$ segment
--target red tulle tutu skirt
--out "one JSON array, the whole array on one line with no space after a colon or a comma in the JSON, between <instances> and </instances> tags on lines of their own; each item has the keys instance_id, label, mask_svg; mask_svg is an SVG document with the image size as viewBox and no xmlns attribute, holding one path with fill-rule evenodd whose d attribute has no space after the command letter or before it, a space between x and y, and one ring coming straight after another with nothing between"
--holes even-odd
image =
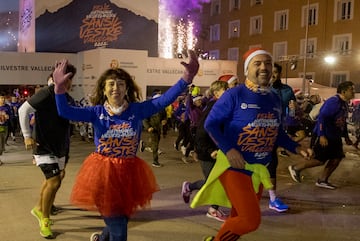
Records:
<instances>
[{"instance_id":1,"label":"red tulle tutu skirt","mask_svg":"<svg viewBox=\"0 0 360 241\"><path fill-rule=\"evenodd\" d=\"M129 158L113 158L104 156L97 153L91 153L85 160L76 178L74 186L71 195L70 201L74 205L87 210L95 210L99 211L101 215L107 217L125 215L129 218L139 208L143 208L149 205L152 198L153 193L159 190L154 174L150 166L143 160L137 157Z\"/></svg>"}]
</instances>

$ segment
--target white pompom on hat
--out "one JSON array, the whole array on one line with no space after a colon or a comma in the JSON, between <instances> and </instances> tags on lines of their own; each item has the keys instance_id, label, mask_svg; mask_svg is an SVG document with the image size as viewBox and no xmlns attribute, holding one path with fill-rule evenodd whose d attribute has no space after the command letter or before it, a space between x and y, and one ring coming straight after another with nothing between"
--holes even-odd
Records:
<instances>
[{"instance_id":1,"label":"white pompom on hat","mask_svg":"<svg viewBox=\"0 0 360 241\"><path fill-rule=\"evenodd\" d=\"M198 101L196 100L201 100L202 98L202 96L200 95L193 97L193 102Z\"/></svg>"},{"instance_id":2,"label":"white pompom on hat","mask_svg":"<svg viewBox=\"0 0 360 241\"><path fill-rule=\"evenodd\" d=\"M220 76L218 80L226 82L229 84L230 84L234 81L238 79L239 78L235 75L224 75Z\"/></svg>"},{"instance_id":3,"label":"white pompom on hat","mask_svg":"<svg viewBox=\"0 0 360 241\"><path fill-rule=\"evenodd\" d=\"M272 57L272 55L264 49L260 48L256 47L258 48L252 48L247 51L243 56L244 64L244 75L247 76L247 72L249 63L250 63L251 59L258 55L264 54L269 56Z\"/></svg>"}]
</instances>

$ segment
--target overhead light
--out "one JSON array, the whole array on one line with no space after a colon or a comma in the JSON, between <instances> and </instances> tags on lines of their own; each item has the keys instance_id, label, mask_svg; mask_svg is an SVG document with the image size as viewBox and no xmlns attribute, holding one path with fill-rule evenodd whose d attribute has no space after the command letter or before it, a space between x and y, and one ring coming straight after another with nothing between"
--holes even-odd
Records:
<instances>
[{"instance_id":1,"label":"overhead light","mask_svg":"<svg viewBox=\"0 0 360 241\"><path fill-rule=\"evenodd\" d=\"M326 56L324 59L324 61L328 64L334 64L336 62L336 58L334 56L328 55L330 56Z\"/></svg>"},{"instance_id":2,"label":"overhead light","mask_svg":"<svg viewBox=\"0 0 360 241\"><path fill-rule=\"evenodd\" d=\"M294 61L290 63L290 68L291 70L295 70L297 67L297 61Z\"/></svg>"}]
</instances>

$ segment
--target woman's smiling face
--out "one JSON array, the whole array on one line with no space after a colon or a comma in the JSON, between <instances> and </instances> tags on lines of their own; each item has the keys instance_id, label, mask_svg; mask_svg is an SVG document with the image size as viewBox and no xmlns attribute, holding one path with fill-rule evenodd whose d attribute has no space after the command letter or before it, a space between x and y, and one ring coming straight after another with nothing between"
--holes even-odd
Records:
<instances>
[{"instance_id":1,"label":"woman's smiling face","mask_svg":"<svg viewBox=\"0 0 360 241\"><path fill-rule=\"evenodd\" d=\"M126 81L121 79L107 79L105 83L104 94L106 97L110 105L116 107L120 106L123 102L125 98L126 92Z\"/></svg>"}]
</instances>

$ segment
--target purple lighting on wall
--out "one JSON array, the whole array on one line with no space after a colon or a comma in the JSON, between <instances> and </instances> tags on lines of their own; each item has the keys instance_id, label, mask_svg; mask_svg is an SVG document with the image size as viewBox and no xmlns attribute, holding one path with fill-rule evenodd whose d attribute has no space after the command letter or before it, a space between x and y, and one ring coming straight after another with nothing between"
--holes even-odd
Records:
<instances>
[{"instance_id":1,"label":"purple lighting on wall","mask_svg":"<svg viewBox=\"0 0 360 241\"><path fill-rule=\"evenodd\" d=\"M165 0L160 0L159 4L164 6L168 13L172 14L175 18L181 18L186 16L190 13L195 11L196 12L202 8L202 4L211 2L209 0Z\"/></svg>"}]
</instances>

